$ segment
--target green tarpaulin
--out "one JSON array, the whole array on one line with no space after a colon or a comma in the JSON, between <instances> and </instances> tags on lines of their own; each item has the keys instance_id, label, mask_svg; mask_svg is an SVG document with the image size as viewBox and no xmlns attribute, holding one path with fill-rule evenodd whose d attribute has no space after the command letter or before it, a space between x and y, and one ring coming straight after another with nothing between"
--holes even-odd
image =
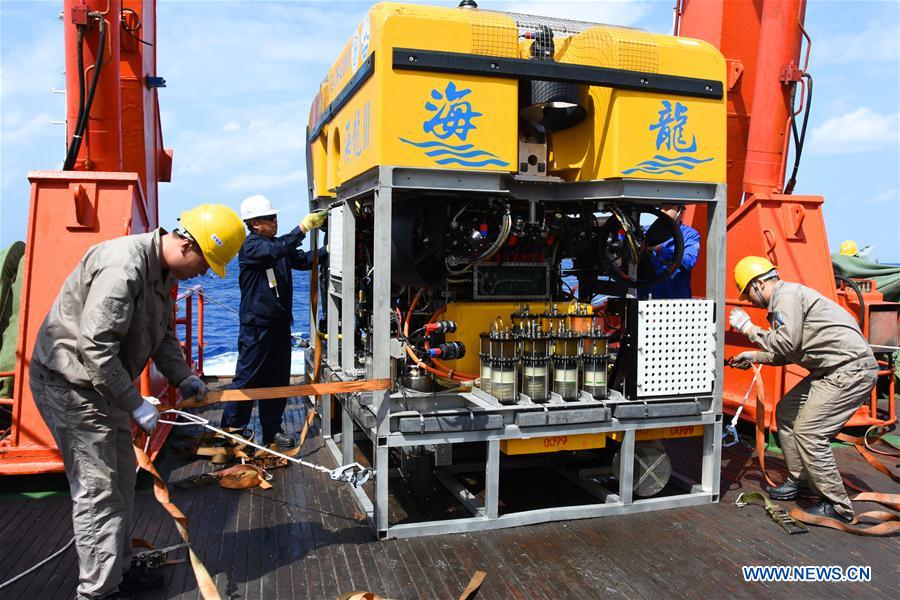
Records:
<instances>
[{"instance_id":1,"label":"green tarpaulin","mask_svg":"<svg viewBox=\"0 0 900 600\"><path fill-rule=\"evenodd\" d=\"M831 254L835 274L847 278L871 279L876 282L878 291L882 293L887 301L900 302L900 266L879 264L860 258L838 254Z\"/></svg>"},{"instance_id":2,"label":"green tarpaulin","mask_svg":"<svg viewBox=\"0 0 900 600\"><path fill-rule=\"evenodd\" d=\"M7 372L15 370L18 327L19 305L20 301L23 260L25 246L24 242L16 242L0 251L0 372ZM13 377L0 378L0 398L12 398L13 384Z\"/></svg>"}]
</instances>

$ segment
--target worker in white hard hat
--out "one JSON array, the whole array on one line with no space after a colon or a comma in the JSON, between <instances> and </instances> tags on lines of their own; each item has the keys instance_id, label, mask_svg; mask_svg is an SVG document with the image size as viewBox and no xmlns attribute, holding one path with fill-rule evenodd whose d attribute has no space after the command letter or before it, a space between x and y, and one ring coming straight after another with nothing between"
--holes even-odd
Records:
<instances>
[{"instance_id":1,"label":"worker in white hard hat","mask_svg":"<svg viewBox=\"0 0 900 600\"><path fill-rule=\"evenodd\" d=\"M878 366L873 353L856 320L849 312L809 287L781 280L775 266L764 257L748 256L738 262L734 271L735 282L742 299L749 300L754 306L768 309L769 328L757 327L741 307L733 308L728 319L733 329L746 336L763 350L741 352L734 360L735 367L749 368L751 363L770 365L798 364L810 373L779 401L776 410L779 440L790 476L782 485L768 490L772 499L789 500L802 496L821 498L819 504L805 511L812 515L851 523L854 513L830 447L831 438L836 435L870 394L877 377Z\"/></svg>"},{"instance_id":2,"label":"worker in white hard hat","mask_svg":"<svg viewBox=\"0 0 900 600\"><path fill-rule=\"evenodd\" d=\"M241 203L241 216L250 232L239 253L239 281L241 293L237 367L232 387L236 389L285 386L290 384L293 293L292 270L306 270L311 269L313 254L299 248L308 231L321 227L326 220L327 211L318 211L306 215L299 224L286 234L278 237L278 212L264 195L253 195ZM287 398L261 401L257 404L264 445L275 444L283 450L296 446L293 437L282 430L282 420ZM246 428L251 418L252 403L244 402L225 403L221 424L223 428L235 430Z\"/></svg>"},{"instance_id":3,"label":"worker in white hard hat","mask_svg":"<svg viewBox=\"0 0 900 600\"><path fill-rule=\"evenodd\" d=\"M57 443L68 479L73 507L73 524L79 568L78 598L103 598L120 593L138 592L162 585L162 575L132 563L131 524L137 462L132 445L132 420L149 435L158 422L157 399L143 397L133 383L151 359L162 374L179 389L182 397L205 397L206 386L187 364L174 332L172 286L212 269L221 276L247 236L236 212L221 204L204 204L182 213L180 227L170 233L161 228L152 232L113 239L91 247L64 283L38 333L30 366L30 386L36 405Z\"/></svg>"}]
</instances>

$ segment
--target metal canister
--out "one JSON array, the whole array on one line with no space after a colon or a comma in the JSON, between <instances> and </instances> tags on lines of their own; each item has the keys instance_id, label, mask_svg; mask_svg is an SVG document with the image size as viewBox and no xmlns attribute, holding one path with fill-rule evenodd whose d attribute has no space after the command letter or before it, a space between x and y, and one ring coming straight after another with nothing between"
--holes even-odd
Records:
<instances>
[{"instance_id":1,"label":"metal canister","mask_svg":"<svg viewBox=\"0 0 900 600\"><path fill-rule=\"evenodd\" d=\"M480 350L479 354L480 362L480 379L479 386L481 390L489 394L491 393L491 373L490 350L490 335L487 331L480 333Z\"/></svg>"},{"instance_id":2,"label":"metal canister","mask_svg":"<svg viewBox=\"0 0 900 600\"><path fill-rule=\"evenodd\" d=\"M522 382L521 386L522 392L536 402L542 402L549 399L551 374L551 338L537 328L533 327L522 334Z\"/></svg>"},{"instance_id":3,"label":"metal canister","mask_svg":"<svg viewBox=\"0 0 900 600\"><path fill-rule=\"evenodd\" d=\"M574 332L568 331L563 329L552 334L553 391L558 394L565 400L574 400L578 399L579 375L579 356L581 336Z\"/></svg>"},{"instance_id":4,"label":"metal canister","mask_svg":"<svg viewBox=\"0 0 900 600\"><path fill-rule=\"evenodd\" d=\"M608 398L608 383L607 379L609 359L608 350L608 335L598 330L594 330L582 336L582 389L596 398Z\"/></svg>"},{"instance_id":5,"label":"metal canister","mask_svg":"<svg viewBox=\"0 0 900 600\"><path fill-rule=\"evenodd\" d=\"M515 403L518 399L518 392L517 371L519 359L519 346L518 337L506 330L493 330L488 334L489 354L488 360L491 372L491 384L490 393L502 403Z\"/></svg>"}]
</instances>

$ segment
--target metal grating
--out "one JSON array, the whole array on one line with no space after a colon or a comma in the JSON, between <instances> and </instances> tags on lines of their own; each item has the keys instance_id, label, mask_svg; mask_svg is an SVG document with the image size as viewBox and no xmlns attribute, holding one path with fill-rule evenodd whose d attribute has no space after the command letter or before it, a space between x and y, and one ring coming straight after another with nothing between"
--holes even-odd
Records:
<instances>
[{"instance_id":1,"label":"metal grating","mask_svg":"<svg viewBox=\"0 0 900 600\"><path fill-rule=\"evenodd\" d=\"M637 390L640 397L711 393L715 374L715 361L716 337L714 319L714 302L710 300L650 300L640 302L638 312Z\"/></svg>"},{"instance_id":2,"label":"metal grating","mask_svg":"<svg viewBox=\"0 0 900 600\"><path fill-rule=\"evenodd\" d=\"M470 13L472 28L472 53L478 55L530 59L533 42L548 30L552 31L554 48L553 60L563 63L606 67L655 73L659 71L658 49L651 33L640 30L616 26L506 12L478 10Z\"/></svg>"}]
</instances>

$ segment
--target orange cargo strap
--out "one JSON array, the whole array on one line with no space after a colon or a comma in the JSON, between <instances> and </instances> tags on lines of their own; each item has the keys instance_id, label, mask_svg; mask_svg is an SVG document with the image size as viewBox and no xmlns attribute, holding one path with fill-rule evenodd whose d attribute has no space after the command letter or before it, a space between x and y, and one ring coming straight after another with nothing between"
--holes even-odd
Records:
<instances>
[{"instance_id":1,"label":"orange cargo strap","mask_svg":"<svg viewBox=\"0 0 900 600\"><path fill-rule=\"evenodd\" d=\"M317 249L313 249L313 257L310 274L310 297L309 302L312 318L310 324L312 331L311 339L315 342L313 362L313 373L311 379L311 384L316 385L321 374L322 354L322 341L319 337L317 320L318 314L318 297L319 293L318 280L318 274L319 258ZM317 396L313 396L312 403L303 425L297 447L302 447L305 441L316 414ZM314 242L319 238L315 234Z\"/></svg>"},{"instance_id":2,"label":"orange cargo strap","mask_svg":"<svg viewBox=\"0 0 900 600\"><path fill-rule=\"evenodd\" d=\"M767 444L766 408L763 388L762 377L756 377L756 407L755 414L756 436L756 447L760 469L765 480L771 487L775 487L776 485L769 476L766 470L765 461L765 455Z\"/></svg>"},{"instance_id":3,"label":"orange cargo strap","mask_svg":"<svg viewBox=\"0 0 900 600\"><path fill-rule=\"evenodd\" d=\"M159 405L160 412L174 408L180 410L200 407L223 402L264 400L298 396L313 396L390 389L390 379L372 379L355 381L305 384L298 385L245 389L236 389L213 391L208 392L204 400L199 401L192 397L185 400L176 406Z\"/></svg>"},{"instance_id":4,"label":"orange cargo strap","mask_svg":"<svg viewBox=\"0 0 900 600\"><path fill-rule=\"evenodd\" d=\"M861 536L877 536L892 535L900 530L900 515L889 511L867 511L856 516L852 522L848 524L836 519L813 515L794 507L789 514L794 520L809 524L827 527ZM882 430L873 438L868 434L878 427L871 427L862 438L840 433L834 438L854 445L863 458L878 471L890 477L894 481L900 481L900 477L873 456L871 452L894 457L900 456L899 449L888 441L883 439L886 432ZM768 475L765 465L766 435L766 410L761 377L757 381L756 416L756 446L758 454L759 465L766 482L774 488L774 483ZM852 483L845 481L846 486L861 492L850 499L856 502L874 502L900 511L900 495L863 491ZM876 450L870 446L870 442L888 446L891 450ZM863 518L878 521L875 525L861 525Z\"/></svg>"},{"instance_id":5,"label":"orange cargo strap","mask_svg":"<svg viewBox=\"0 0 900 600\"><path fill-rule=\"evenodd\" d=\"M857 437L842 433L839 433L836 437L837 440L853 445L862 457L875 469L891 478L895 482L900 482L900 475L894 472L886 465L877 459L872 453L875 453L895 458L900 456L900 450L888 441L882 438L887 432L882 428L875 426L869 428L862 437ZM870 443L880 443L891 449L889 450L878 450L870 446ZM874 437L870 437L869 433L874 430L880 430Z\"/></svg>"},{"instance_id":6,"label":"orange cargo strap","mask_svg":"<svg viewBox=\"0 0 900 600\"><path fill-rule=\"evenodd\" d=\"M486 572L482 571L476 571L473 575L468 584L459 597L459 600L469 600L475 597L486 576Z\"/></svg>"},{"instance_id":7,"label":"orange cargo strap","mask_svg":"<svg viewBox=\"0 0 900 600\"><path fill-rule=\"evenodd\" d=\"M220 486L227 489L246 489L258 486L264 489L271 489L272 486L267 479L264 470L253 464L245 463L232 466L217 472L214 475L219 481Z\"/></svg>"},{"instance_id":8,"label":"orange cargo strap","mask_svg":"<svg viewBox=\"0 0 900 600\"><path fill-rule=\"evenodd\" d=\"M180 509L171 501L169 492L164 481L143 449L134 444L134 450L139 466L154 477L154 495L157 500L173 518L177 530L187 546L191 564L203 600L222 600L207 569L191 547L189 538L188 525L188 519Z\"/></svg>"},{"instance_id":9,"label":"orange cargo strap","mask_svg":"<svg viewBox=\"0 0 900 600\"><path fill-rule=\"evenodd\" d=\"M790 512L790 516L796 520L809 524L827 527L862 536L881 536L892 535L900 530L900 515L890 511L868 511L855 516L852 522L848 524L838 520L822 516L812 515L795 507ZM900 510L900 495L871 492L858 494L851 499L855 502L874 502L896 510ZM879 522L874 525L865 525L860 522L864 519L870 519Z\"/></svg>"}]
</instances>

